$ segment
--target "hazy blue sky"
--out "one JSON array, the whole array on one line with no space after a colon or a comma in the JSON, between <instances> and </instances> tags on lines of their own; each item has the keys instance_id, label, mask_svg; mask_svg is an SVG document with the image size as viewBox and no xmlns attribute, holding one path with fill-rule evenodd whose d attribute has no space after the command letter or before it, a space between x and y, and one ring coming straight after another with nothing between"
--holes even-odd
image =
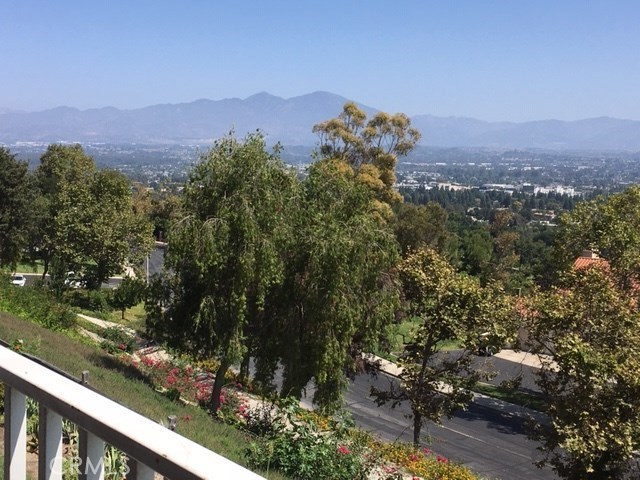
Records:
<instances>
[{"instance_id":1,"label":"hazy blue sky","mask_svg":"<svg viewBox=\"0 0 640 480\"><path fill-rule=\"evenodd\" d=\"M386 111L474 117L487 120L577 119L604 115L640 120L640 0L486 0L357 0L166 1L118 0L0 0L0 107L32 111L64 105L86 108L108 106L134 108L160 103L188 102L200 98L244 98L262 90L286 98L320 90L330 91Z\"/></svg>"}]
</instances>

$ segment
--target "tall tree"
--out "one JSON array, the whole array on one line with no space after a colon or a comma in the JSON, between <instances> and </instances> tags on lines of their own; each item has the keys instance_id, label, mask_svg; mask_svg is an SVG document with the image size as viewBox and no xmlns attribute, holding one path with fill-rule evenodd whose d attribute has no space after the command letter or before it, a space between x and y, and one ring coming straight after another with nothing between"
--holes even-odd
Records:
<instances>
[{"instance_id":1,"label":"tall tree","mask_svg":"<svg viewBox=\"0 0 640 480\"><path fill-rule=\"evenodd\" d=\"M92 265L86 268L90 287L96 288L111 275L121 272L126 263L137 264L151 247L151 227L142 213L136 213L133 208L130 182L122 173L111 170L97 170L93 159L85 154L81 146L50 145L41 158L41 163L36 170L35 175L39 191L38 208L39 222L35 242L44 261L44 276L52 266L52 277L59 277L69 270L75 270L85 264Z\"/></svg>"},{"instance_id":2,"label":"tall tree","mask_svg":"<svg viewBox=\"0 0 640 480\"><path fill-rule=\"evenodd\" d=\"M397 246L391 229L379 216L370 189L356 180L354 171L343 162L334 160L317 161L310 169L293 222L295 234L288 249L285 282L271 299L273 321L264 335L256 353L259 359L259 379L268 380L272 375L278 359L284 368L283 395L301 396L308 382L313 379L316 386L314 402L329 411L339 406L343 388L354 371L362 350L373 348L386 324L393 321L397 302L397 290L389 273L398 258Z\"/></svg>"},{"instance_id":3,"label":"tall tree","mask_svg":"<svg viewBox=\"0 0 640 480\"><path fill-rule=\"evenodd\" d=\"M37 203L37 229L35 233L33 242L44 263L43 278L48 273L52 261L57 256L60 273L73 267L73 263L78 263L79 259L74 255L72 247L61 239L57 223L57 218L63 207L62 197L66 195L69 207L74 208L73 194L83 198L87 196L87 189L96 168L92 158L86 155L80 145L67 145L51 144L40 159L40 164L34 172L39 196Z\"/></svg>"},{"instance_id":4,"label":"tall tree","mask_svg":"<svg viewBox=\"0 0 640 480\"><path fill-rule=\"evenodd\" d=\"M85 192L76 193L78 188L71 188L70 192L63 188L60 197L62 208L57 218L58 232L67 244L73 247L77 256L90 265L86 269L86 278L90 287L97 288L111 276L122 272L124 265L140 265L152 246L152 236L151 225L143 212L135 213L130 182L123 174L114 170L103 169L94 173Z\"/></svg>"},{"instance_id":5,"label":"tall tree","mask_svg":"<svg viewBox=\"0 0 640 480\"><path fill-rule=\"evenodd\" d=\"M549 403L550 425L539 427L535 436L542 444L546 457L543 463L549 463L563 479L608 479L631 478L625 476L640 439L640 334L638 328L640 321L637 299L620 289L610 269L601 264L568 273L561 285L548 292L536 296L529 307L530 337L535 340L540 350L552 355L552 360L543 361L538 383Z\"/></svg>"},{"instance_id":6,"label":"tall tree","mask_svg":"<svg viewBox=\"0 0 640 480\"><path fill-rule=\"evenodd\" d=\"M241 141L229 136L220 140L203 156L190 175L184 191L184 217L172 226L166 260L174 279L160 280L150 291L160 291L160 297L149 303L148 328L166 340L199 356L217 358L220 363L216 376L211 399L212 410L217 411L226 372L233 363L240 360L246 352L248 329L265 310L265 300L271 289L284 279L283 249L290 227L289 217L292 200L297 194L297 181L276 156L268 153L262 135L252 134ZM167 309L157 308L157 301L165 302Z\"/></svg>"},{"instance_id":7,"label":"tall tree","mask_svg":"<svg viewBox=\"0 0 640 480\"><path fill-rule=\"evenodd\" d=\"M448 255L452 236L448 229L447 222L448 214L441 206L434 202L430 202L425 205L417 205L409 203L400 204L396 208L393 226L396 236L401 247L403 255L424 247L431 247L442 255Z\"/></svg>"},{"instance_id":8,"label":"tall tree","mask_svg":"<svg viewBox=\"0 0 640 480\"><path fill-rule=\"evenodd\" d=\"M406 400L410 403L413 419L414 445L419 446L422 425L428 420L439 423L443 416L451 417L455 411L466 406L472 397L471 387L485 375L473 369L472 359L479 346L479 334L486 334L490 340L498 345L511 335L513 330L510 322L512 309L509 299L500 289L494 286L482 288L477 280L468 276L457 274L444 259L431 249L422 249L408 256L402 263L399 269L403 293L407 303L407 313L420 322L417 332L405 347L399 359L401 370L399 388L393 384L386 390L372 388L372 393L379 405L390 402L393 407ZM442 341L457 340L462 342L463 350L447 355L440 354Z\"/></svg>"},{"instance_id":9,"label":"tall tree","mask_svg":"<svg viewBox=\"0 0 640 480\"><path fill-rule=\"evenodd\" d=\"M32 225L33 183L28 171L28 166L26 162L17 161L16 156L6 148L0 146L0 267L9 267L14 270L28 244L28 238Z\"/></svg>"},{"instance_id":10,"label":"tall tree","mask_svg":"<svg viewBox=\"0 0 640 480\"><path fill-rule=\"evenodd\" d=\"M412 150L420 138L420 133L412 127L409 117L401 113L392 115L382 112L377 113L368 122L365 112L352 102L347 102L338 117L315 125L312 130L320 136L320 158L345 161L356 172L358 180L367 185L375 191L379 200L388 204L395 204L403 199L394 188L396 178L395 171L398 156L404 156Z\"/></svg>"}]
</instances>

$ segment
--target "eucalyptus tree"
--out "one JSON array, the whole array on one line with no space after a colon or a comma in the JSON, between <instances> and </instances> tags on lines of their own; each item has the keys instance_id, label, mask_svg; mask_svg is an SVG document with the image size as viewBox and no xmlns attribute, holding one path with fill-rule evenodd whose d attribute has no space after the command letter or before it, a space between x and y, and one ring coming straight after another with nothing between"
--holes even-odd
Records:
<instances>
[{"instance_id":1,"label":"eucalyptus tree","mask_svg":"<svg viewBox=\"0 0 640 480\"><path fill-rule=\"evenodd\" d=\"M283 281L285 269L283 250L291 233L290 213L293 202L298 193L298 180L285 167L275 154L268 153L262 135L250 134L243 140L228 136L216 142L194 168L184 189L183 217L171 227L166 262L171 271L170 278L160 279L151 287L152 297L148 303L148 328L157 336L200 357L214 358L219 362L210 403L214 412L218 409L226 372L232 364L244 356L254 332L253 328L265 314L265 304L271 289Z\"/></svg>"},{"instance_id":2,"label":"eucalyptus tree","mask_svg":"<svg viewBox=\"0 0 640 480\"><path fill-rule=\"evenodd\" d=\"M356 173L358 180L375 190L379 200L388 204L400 203L403 197L393 188L396 180L395 171L398 156L404 156L412 150L420 138L420 133L412 127L410 118L401 112L391 115L380 111L367 121L366 113L353 102L347 102L338 117L319 123L312 130L320 136L320 158L345 161Z\"/></svg>"}]
</instances>

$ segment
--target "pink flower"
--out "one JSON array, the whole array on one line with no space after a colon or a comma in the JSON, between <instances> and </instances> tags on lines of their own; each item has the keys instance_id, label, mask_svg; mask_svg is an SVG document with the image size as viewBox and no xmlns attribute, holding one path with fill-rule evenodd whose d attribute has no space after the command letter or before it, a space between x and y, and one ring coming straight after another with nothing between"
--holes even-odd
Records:
<instances>
[{"instance_id":1,"label":"pink flower","mask_svg":"<svg viewBox=\"0 0 640 480\"><path fill-rule=\"evenodd\" d=\"M448 463L448 459L440 455L437 455L436 460L441 463Z\"/></svg>"},{"instance_id":2,"label":"pink flower","mask_svg":"<svg viewBox=\"0 0 640 480\"><path fill-rule=\"evenodd\" d=\"M409 460L412 462L418 461L419 459L417 455L416 454L412 454L409 456Z\"/></svg>"},{"instance_id":3,"label":"pink flower","mask_svg":"<svg viewBox=\"0 0 640 480\"><path fill-rule=\"evenodd\" d=\"M425 447L422 451L425 456L430 455L433 453L429 448Z\"/></svg>"},{"instance_id":4,"label":"pink flower","mask_svg":"<svg viewBox=\"0 0 640 480\"><path fill-rule=\"evenodd\" d=\"M225 399L224 395L220 395L219 400L220 404L223 404L225 400Z\"/></svg>"},{"instance_id":5,"label":"pink flower","mask_svg":"<svg viewBox=\"0 0 640 480\"><path fill-rule=\"evenodd\" d=\"M337 452L343 455L346 455L350 453L350 451L347 446L343 445L339 445L337 449Z\"/></svg>"},{"instance_id":6,"label":"pink flower","mask_svg":"<svg viewBox=\"0 0 640 480\"><path fill-rule=\"evenodd\" d=\"M124 351L126 349L126 345L124 343L120 343L118 346L119 349Z\"/></svg>"}]
</instances>

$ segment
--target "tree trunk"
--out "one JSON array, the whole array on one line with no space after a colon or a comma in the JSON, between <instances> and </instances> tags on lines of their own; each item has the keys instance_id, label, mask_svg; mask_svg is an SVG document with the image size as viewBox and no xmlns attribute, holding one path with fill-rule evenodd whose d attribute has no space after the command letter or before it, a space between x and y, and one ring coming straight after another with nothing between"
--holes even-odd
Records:
<instances>
[{"instance_id":1,"label":"tree trunk","mask_svg":"<svg viewBox=\"0 0 640 480\"><path fill-rule=\"evenodd\" d=\"M213 414L217 412L221 404L220 399L223 387L225 383L225 375L231 364L227 361L222 359L220 366L216 372L215 379L210 400L210 407Z\"/></svg>"},{"instance_id":2,"label":"tree trunk","mask_svg":"<svg viewBox=\"0 0 640 480\"><path fill-rule=\"evenodd\" d=\"M48 272L49 268L49 259L46 255L43 261L43 269L42 280L44 281Z\"/></svg>"},{"instance_id":3,"label":"tree trunk","mask_svg":"<svg viewBox=\"0 0 640 480\"><path fill-rule=\"evenodd\" d=\"M418 448L420 445L420 438L422 422L422 416L418 411L413 410L413 418L414 422L413 431L413 442L415 447Z\"/></svg>"},{"instance_id":4,"label":"tree trunk","mask_svg":"<svg viewBox=\"0 0 640 480\"><path fill-rule=\"evenodd\" d=\"M242 382L246 384L249 379L249 372L251 353L249 348L248 348L242 360L240 367L240 378Z\"/></svg>"}]
</instances>

